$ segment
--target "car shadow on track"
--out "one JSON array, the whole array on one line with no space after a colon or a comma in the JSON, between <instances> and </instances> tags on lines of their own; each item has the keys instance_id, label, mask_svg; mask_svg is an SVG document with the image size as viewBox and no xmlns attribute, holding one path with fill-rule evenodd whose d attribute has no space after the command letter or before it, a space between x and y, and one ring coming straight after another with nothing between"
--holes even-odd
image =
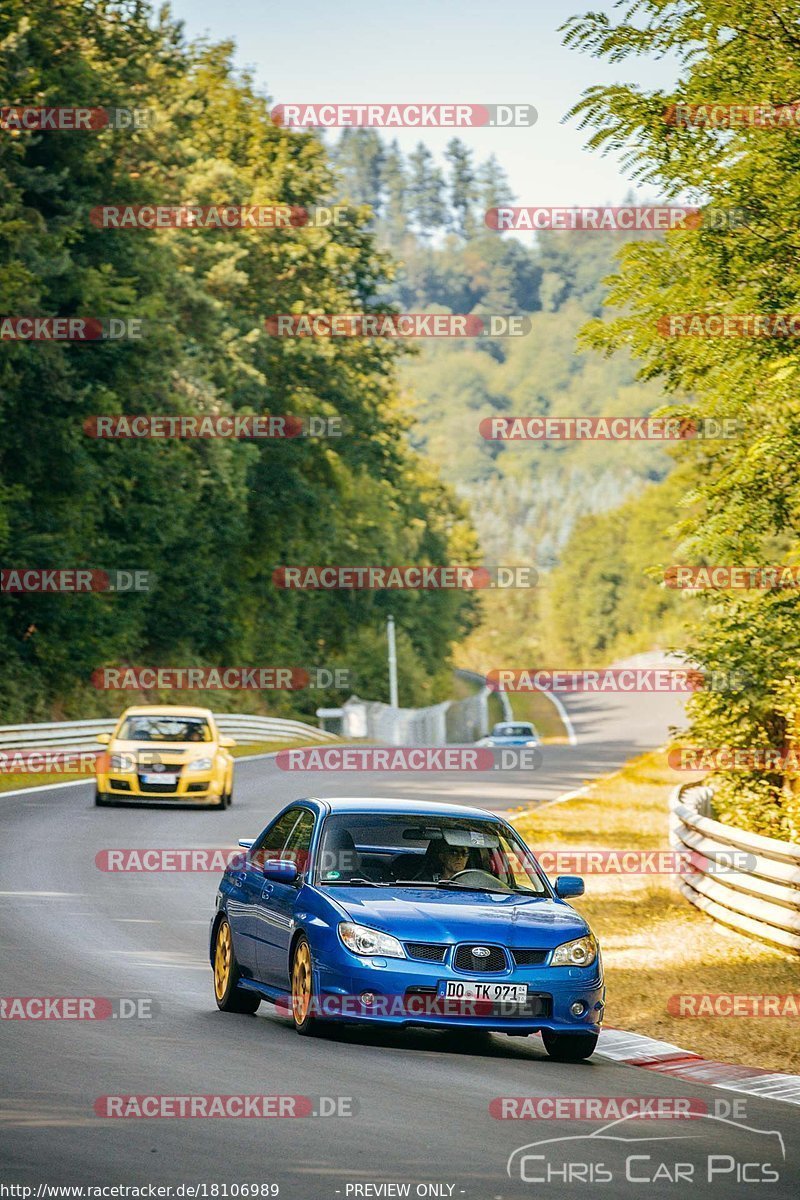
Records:
<instances>
[{"instance_id":1,"label":"car shadow on track","mask_svg":"<svg viewBox=\"0 0 800 1200\"><path fill-rule=\"evenodd\" d=\"M339 1025L331 1023L317 1037L304 1039L305 1045L360 1047L367 1049L401 1050L431 1054L444 1053L470 1058L477 1057L507 1060L551 1062L538 1035L520 1038L478 1030L448 1030L413 1027L398 1029L372 1027L368 1025ZM233 1017L211 1011L207 1017L216 1023L217 1019L236 1024L237 1039L241 1037L244 1028L250 1028L253 1038L278 1037L291 1048L299 1049L301 1041L290 1022L265 1004L258 1015ZM581 1063L570 1064L570 1069L591 1067L591 1059ZM552 1062L553 1068L563 1072L565 1065Z\"/></svg>"}]
</instances>

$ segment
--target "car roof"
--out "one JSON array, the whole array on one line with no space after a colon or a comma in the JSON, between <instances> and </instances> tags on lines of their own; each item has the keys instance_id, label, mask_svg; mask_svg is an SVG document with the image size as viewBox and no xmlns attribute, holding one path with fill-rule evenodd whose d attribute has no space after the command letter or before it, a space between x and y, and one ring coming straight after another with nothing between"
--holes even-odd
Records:
<instances>
[{"instance_id":1,"label":"car roof","mask_svg":"<svg viewBox=\"0 0 800 1200\"><path fill-rule=\"evenodd\" d=\"M377 797L317 797L319 801L329 806L331 812L345 812L367 814L394 813L406 815L413 814L432 816L455 816L471 818L498 819L497 814L480 808L437 802L381 798Z\"/></svg>"},{"instance_id":2,"label":"car roof","mask_svg":"<svg viewBox=\"0 0 800 1200\"><path fill-rule=\"evenodd\" d=\"M129 707L121 715L122 717L144 715L163 716L186 716L209 717L213 716L211 710L206 708L178 705L146 705Z\"/></svg>"},{"instance_id":3,"label":"car roof","mask_svg":"<svg viewBox=\"0 0 800 1200\"><path fill-rule=\"evenodd\" d=\"M514 721L508 721L497 723L494 727L495 729L499 729L522 726L528 728L533 728L532 722L521 720L516 720Z\"/></svg>"}]
</instances>

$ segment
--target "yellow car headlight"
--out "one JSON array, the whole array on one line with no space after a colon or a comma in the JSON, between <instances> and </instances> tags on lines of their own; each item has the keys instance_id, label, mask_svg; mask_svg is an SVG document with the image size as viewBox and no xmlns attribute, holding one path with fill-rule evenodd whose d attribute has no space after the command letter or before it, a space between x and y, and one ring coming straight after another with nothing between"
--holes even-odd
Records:
<instances>
[{"instance_id":1,"label":"yellow car headlight","mask_svg":"<svg viewBox=\"0 0 800 1200\"><path fill-rule=\"evenodd\" d=\"M209 757L197 759L187 764L187 771L207 771L211 769L212 765L212 759Z\"/></svg>"}]
</instances>

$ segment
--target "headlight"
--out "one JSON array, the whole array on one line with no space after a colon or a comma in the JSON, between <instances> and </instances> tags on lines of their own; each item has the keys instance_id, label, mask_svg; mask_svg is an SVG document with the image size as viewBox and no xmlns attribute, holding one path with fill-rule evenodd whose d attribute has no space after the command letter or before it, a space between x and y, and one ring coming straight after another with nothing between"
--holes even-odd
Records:
<instances>
[{"instance_id":1,"label":"headlight","mask_svg":"<svg viewBox=\"0 0 800 1200\"><path fill-rule=\"evenodd\" d=\"M187 771L206 771L211 769L212 765L212 758L199 758L187 764Z\"/></svg>"},{"instance_id":2,"label":"headlight","mask_svg":"<svg viewBox=\"0 0 800 1200\"><path fill-rule=\"evenodd\" d=\"M397 939L385 933L355 923L341 923L338 928L340 937L345 946L355 954L366 956L380 955L388 957L406 958L405 953L401 944Z\"/></svg>"},{"instance_id":3,"label":"headlight","mask_svg":"<svg viewBox=\"0 0 800 1200\"><path fill-rule=\"evenodd\" d=\"M113 771L130 772L134 770L134 763L132 757L128 755L115 755L109 756L109 770Z\"/></svg>"},{"instance_id":4,"label":"headlight","mask_svg":"<svg viewBox=\"0 0 800 1200\"><path fill-rule=\"evenodd\" d=\"M538 741L534 739L525 742L526 747L527 746L534 746L534 747L538 745Z\"/></svg>"},{"instance_id":5,"label":"headlight","mask_svg":"<svg viewBox=\"0 0 800 1200\"><path fill-rule=\"evenodd\" d=\"M555 949L551 961L551 966L588 966L593 964L597 957L598 949L596 939L590 934L578 939L562 944Z\"/></svg>"}]
</instances>

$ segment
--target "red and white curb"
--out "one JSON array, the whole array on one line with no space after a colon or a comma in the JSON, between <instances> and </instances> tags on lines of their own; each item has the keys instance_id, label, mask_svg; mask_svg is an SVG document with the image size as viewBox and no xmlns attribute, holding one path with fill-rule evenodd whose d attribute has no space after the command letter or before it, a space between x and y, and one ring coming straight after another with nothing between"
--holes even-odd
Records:
<instances>
[{"instance_id":1,"label":"red and white curb","mask_svg":"<svg viewBox=\"0 0 800 1200\"><path fill-rule=\"evenodd\" d=\"M713 1061L669 1043L638 1034L615 1029L604 1029L600 1034L596 1054L630 1066L635 1066L692 1082L800 1105L800 1075L780 1074L756 1067Z\"/></svg>"}]
</instances>

